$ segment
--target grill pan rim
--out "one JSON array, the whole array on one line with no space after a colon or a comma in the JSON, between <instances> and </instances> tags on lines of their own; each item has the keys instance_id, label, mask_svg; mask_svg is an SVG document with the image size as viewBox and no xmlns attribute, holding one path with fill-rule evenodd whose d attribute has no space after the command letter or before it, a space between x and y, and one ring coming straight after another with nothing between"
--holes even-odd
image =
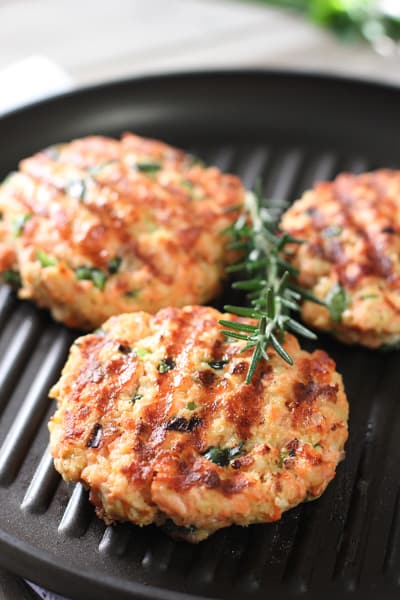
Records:
<instances>
[{"instance_id":1,"label":"grill pan rim","mask_svg":"<svg viewBox=\"0 0 400 600\"><path fill-rule=\"evenodd\" d=\"M117 589L120 598L136 598L146 600L210 600L209 597L187 594L172 590L168 590L130 581L121 587L121 580L103 573L101 582L98 581L98 574L87 575L75 568L56 565L51 555L31 546L22 540L16 540L5 532L0 530L0 562L1 566L24 578L32 581L50 590L63 595L67 593L72 598L82 599L82 593L86 599L98 600L100 596L105 598L107 593L114 594ZM53 583L59 580L60 576L64 579L75 578L77 586L72 579L72 586L66 591ZM38 580L37 570L41 568L45 569ZM7 558L6 552L11 555Z\"/></svg>"},{"instance_id":2,"label":"grill pan rim","mask_svg":"<svg viewBox=\"0 0 400 600\"><path fill-rule=\"evenodd\" d=\"M69 91L56 94L42 100L34 101L16 109L9 110L0 116L0 127L5 119L24 115L28 111L38 108L49 107L64 101L88 94L96 95L109 90L111 88L121 88L126 86L158 83L163 82L175 84L181 80L194 81L204 78L212 80L235 78L247 78L251 80L255 78L267 79L289 79L293 81L308 83L335 84L357 87L361 89L399 94L400 85L384 81L376 81L361 77L331 73L325 73L319 70L293 69L237 68L233 67L220 69L201 69L194 71L186 70L156 74L144 75L112 79L108 81L89 85L80 86Z\"/></svg>"}]
</instances>

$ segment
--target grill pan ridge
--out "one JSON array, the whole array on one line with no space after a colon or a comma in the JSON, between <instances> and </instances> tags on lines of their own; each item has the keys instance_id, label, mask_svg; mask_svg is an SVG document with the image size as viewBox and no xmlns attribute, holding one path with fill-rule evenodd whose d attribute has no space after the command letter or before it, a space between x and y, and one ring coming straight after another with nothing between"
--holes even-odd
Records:
<instances>
[{"instance_id":1,"label":"grill pan ridge","mask_svg":"<svg viewBox=\"0 0 400 600\"><path fill-rule=\"evenodd\" d=\"M58 377L71 343L79 332L68 330L29 303L18 301L6 286L0 286L0 564L53 590L76 599L136 598L175 599L204 598L261 599L269 595L279 599L304 598L308 600L346 598L391 600L400 596L400 422L397 403L400 395L399 353L380 354L356 347L350 348L321 335L316 344L330 352L344 378L350 404L350 437L346 447L346 460L338 466L337 476L320 499L287 512L280 522L244 528L234 527L219 532L196 547L172 541L154 527L140 528L125 524L109 528L96 518L82 485L65 484L54 470L48 451L47 422L55 407L46 394ZM340 171L359 172L381 166L400 168L400 89L327 77L271 72L215 72L134 79L80 91L17 111L0 120L0 136L7 141L0 157L0 177L16 166L19 159L47 145L91 133L117 135L126 129L156 137L185 148L228 171L239 174L250 188L261 176L266 197L290 203L316 181L332 177Z\"/></svg>"}]
</instances>

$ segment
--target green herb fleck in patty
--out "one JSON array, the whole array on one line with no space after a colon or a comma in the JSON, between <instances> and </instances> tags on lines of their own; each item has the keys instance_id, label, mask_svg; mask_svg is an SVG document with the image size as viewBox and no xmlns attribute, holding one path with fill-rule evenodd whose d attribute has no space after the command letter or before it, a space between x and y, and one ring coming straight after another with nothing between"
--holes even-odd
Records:
<instances>
[{"instance_id":1,"label":"green herb fleck in patty","mask_svg":"<svg viewBox=\"0 0 400 600\"><path fill-rule=\"evenodd\" d=\"M170 358L166 358L161 360L158 367L158 371L163 374L175 368L175 363L174 359Z\"/></svg>"},{"instance_id":2,"label":"green herb fleck in patty","mask_svg":"<svg viewBox=\"0 0 400 600\"><path fill-rule=\"evenodd\" d=\"M349 304L349 300L348 295L345 289L338 283L333 286L326 298L326 303L331 317L334 322L339 322L341 319L343 313Z\"/></svg>"},{"instance_id":3,"label":"green herb fleck in patty","mask_svg":"<svg viewBox=\"0 0 400 600\"><path fill-rule=\"evenodd\" d=\"M229 360L225 359L220 359L222 360L210 361L207 364L212 368L216 370L220 370L224 368L225 365L229 363Z\"/></svg>"},{"instance_id":4,"label":"green herb fleck in patty","mask_svg":"<svg viewBox=\"0 0 400 600\"><path fill-rule=\"evenodd\" d=\"M87 190L87 186L85 180L81 179L77 179L79 180L74 180L67 183L64 189L68 196L75 199L80 200L84 200L86 195Z\"/></svg>"},{"instance_id":5,"label":"green herb fleck in patty","mask_svg":"<svg viewBox=\"0 0 400 600\"><path fill-rule=\"evenodd\" d=\"M32 214L22 214L24 215L19 215L13 220L12 225L12 233L14 238L16 238L20 237L23 232L24 229L27 222L32 218Z\"/></svg>"},{"instance_id":6,"label":"green herb fleck in patty","mask_svg":"<svg viewBox=\"0 0 400 600\"><path fill-rule=\"evenodd\" d=\"M122 262L122 258L118 256L116 256L108 262L107 267L110 274L116 274L119 270L120 266Z\"/></svg>"},{"instance_id":7,"label":"green herb fleck in patty","mask_svg":"<svg viewBox=\"0 0 400 600\"><path fill-rule=\"evenodd\" d=\"M22 282L21 277L19 271L11 269L3 272L1 275L4 282L18 289L22 286Z\"/></svg>"},{"instance_id":8,"label":"green herb fleck in patty","mask_svg":"<svg viewBox=\"0 0 400 600\"><path fill-rule=\"evenodd\" d=\"M143 161L136 162L133 166L133 169L140 172L148 174L153 174L157 172L161 169L161 164L155 161L147 161L143 160Z\"/></svg>"},{"instance_id":9,"label":"green herb fleck in patty","mask_svg":"<svg viewBox=\"0 0 400 600\"><path fill-rule=\"evenodd\" d=\"M76 278L79 280L87 280L92 281L95 287L102 291L105 287L107 278L105 273L100 269L88 266L81 266L75 269Z\"/></svg>"},{"instance_id":10,"label":"green herb fleck in patty","mask_svg":"<svg viewBox=\"0 0 400 600\"><path fill-rule=\"evenodd\" d=\"M142 394L138 393L135 393L131 400L132 404L134 404L138 401L143 397Z\"/></svg>"},{"instance_id":11,"label":"green herb fleck in patty","mask_svg":"<svg viewBox=\"0 0 400 600\"><path fill-rule=\"evenodd\" d=\"M243 441L236 446L232 448L220 448L213 446L209 447L203 455L203 457L220 466L227 466L233 459L243 455L245 453L243 450Z\"/></svg>"},{"instance_id":12,"label":"green herb fleck in patty","mask_svg":"<svg viewBox=\"0 0 400 600\"><path fill-rule=\"evenodd\" d=\"M57 259L51 256L42 250L38 249L36 253L36 256L40 263L41 263L42 267L48 267L57 265L58 263Z\"/></svg>"}]
</instances>

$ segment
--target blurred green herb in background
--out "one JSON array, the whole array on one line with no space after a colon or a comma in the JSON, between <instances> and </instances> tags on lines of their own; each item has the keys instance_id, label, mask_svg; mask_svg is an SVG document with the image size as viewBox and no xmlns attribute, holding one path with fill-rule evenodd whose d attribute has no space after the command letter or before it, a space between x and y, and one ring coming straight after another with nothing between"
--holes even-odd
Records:
<instances>
[{"instance_id":1,"label":"blurred green herb in background","mask_svg":"<svg viewBox=\"0 0 400 600\"><path fill-rule=\"evenodd\" d=\"M307 16L312 22L330 29L346 41L368 41L380 54L390 54L398 50L397 43L400 39L400 0L257 0L262 3L294 10Z\"/></svg>"}]
</instances>

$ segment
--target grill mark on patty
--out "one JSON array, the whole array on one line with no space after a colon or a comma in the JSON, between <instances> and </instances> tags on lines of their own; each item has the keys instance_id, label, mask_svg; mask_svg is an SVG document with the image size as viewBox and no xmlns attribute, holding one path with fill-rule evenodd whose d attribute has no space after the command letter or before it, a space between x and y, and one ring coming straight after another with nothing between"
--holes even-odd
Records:
<instances>
[{"instance_id":1,"label":"grill mark on patty","mask_svg":"<svg viewBox=\"0 0 400 600\"><path fill-rule=\"evenodd\" d=\"M185 370L188 359L192 349L201 344L199 337L204 330L205 324L204 316L200 313L195 321L189 312L184 312L177 309L167 309L163 312L173 320L174 326L169 337L166 349L166 355L174 358L176 366L175 370L171 371L164 375L159 375L159 380L165 378L166 374L173 378L177 378L177 381L181 381L180 366ZM204 433L207 429L210 420L214 412L214 408L213 404L208 402L210 398L210 390L207 386L200 396L199 403L200 409L196 415L201 421L192 429L187 439L187 444L192 446L198 451L202 450ZM215 322L206 324L213 326ZM189 373L186 377L191 380Z\"/></svg>"},{"instance_id":2,"label":"grill mark on patty","mask_svg":"<svg viewBox=\"0 0 400 600\"><path fill-rule=\"evenodd\" d=\"M96 164L101 164L120 159L122 147L119 142L113 139L102 136L87 136L89 137L73 140L72 142L50 147L42 151L53 159L71 164L81 169L86 169Z\"/></svg>"},{"instance_id":3,"label":"grill mark on patty","mask_svg":"<svg viewBox=\"0 0 400 600\"><path fill-rule=\"evenodd\" d=\"M68 236L69 231L59 232L63 239L70 242L74 250L84 254L96 267L105 268L110 257L104 251L104 239L113 239L118 248L128 247L143 264L147 266L151 274L157 277L168 286L173 280L158 269L152 256L141 251L137 243L134 243L129 228L129 221L136 222L135 218L123 220L117 215L114 208L115 198L128 209L135 210L136 205L142 205L142 213L147 204L151 215L156 208L162 221L162 211L169 213L163 225L171 228L170 222L174 216L185 224L176 225L180 246L189 249L197 242L204 228L216 218L215 210L206 210L206 202L196 205L196 210L191 215L187 213L187 199L186 195L180 199L141 173L136 176L141 180L136 183L145 191L143 199L138 191L132 192L132 174L122 161L124 157L122 152L119 161L115 160L108 178L98 180L79 166L75 166L78 171L76 179L90 180L90 188L83 202L86 210L100 218L100 224L94 225L80 241L73 244ZM57 196L62 207L66 204L64 189L69 182L68 167L74 166L73 162L65 163L61 160L54 161L47 153L43 152L31 158L22 161L20 167L26 176L37 185L45 185L49 191L55 188L59 192ZM73 213L82 201L68 197L68 201L73 205L70 221L74 218ZM233 177L232 201L235 199L240 181ZM31 205L31 210L36 213L34 201ZM62 165L67 168L64 174L61 169ZM103 231L99 237L98 233L101 227ZM214 203L212 197L207 203ZM51 203L47 214L50 216ZM115 179L115 171L120 175ZM178 164L175 168L182 168ZM222 186L217 191L221 192ZM199 176L204 174L202 170Z\"/></svg>"},{"instance_id":4,"label":"grill mark on patty","mask_svg":"<svg viewBox=\"0 0 400 600\"><path fill-rule=\"evenodd\" d=\"M158 278L167 285L171 285L173 278L167 274L161 273L151 256L142 252L137 241L138 240L130 239L129 242L129 246L133 252L136 258L145 266L146 266L151 275Z\"/></svg>"},{"instance_id":5,"label":"grill mark on patty","mask_svg":"<svg viewBox=\"0 0 400 600\"><path fill-rule=\"evenodd\" d=\"M128 172L127 165L116 162L105 167L106 179L100 177L102 170L83 172L74 168L66 155L44 152L22 162L14 184L4 188L3 205L5 197L12 199L11 208L34 216L24 231L22 240L17 242L12 239L11 230L12 214L5 210L4 229L11 246L17 246L17 250L7 263L7 250L0 249L3 270L16 260L34 266L36 274L34 283L23 277L23 293L51 310L56 319L62 319L67 325L91 329L98 325L113 312L138 308L156 311L165 300L164 295L172 297L177 289L181 289L187 303L203 302L219 287L218 278L222 269L219 255L222 251L222 239L218 235L219 226L234 219L236 215L224 216L224 206L239 204L243 199L243 190L238 179L230 179L231 187L226 185L225 176L216 169L197 168L190 172L194 181L211 178L211 189L214 196L193 204L193 210L188 210L187 194L183 203L176 202L164 189L164 178L158 183L149 176L139 173L124 181L136 187L132 194L115 193L121 177L116 181L114 175L116 167ZM81 277L73 272L79 266L100 268L104 274L93 273L92 282L79 283ZM176 240L170 239L175 231L187 231L189 253ZM37 249L55 259L55 269L51 274L39 256ZM124 261L117 276L109 273L108 264L117 257ZM159 250L156 254L150 237L153 223L162 228L154 241ZM90 301L95 296L105 298L106 302L98 304L96 311L90 311ZM162 175L166 180L170 177L179 179L182 173L165 171ZM24 203L32 206L28 210L11 195L19 191ZM196 277L182 278L181 273L185 270L196 272ZM87 185L71 187L75 179L88 181ZM168 268L168 255L171 265L180 263L178 269ZM210 275L203 270L206 264L210 264ZM198 239L194 249L192 233ZM36 231L32 229L34 221L38 223ZM109 176L113 179L113 183L107 186ZM101 147L101 140L95 143Z\"/></svg>"},{"instance_id":6,"label":"grill mark on patty","mask_svg":"<svg viewBox=\"0 0 400 600\"><path fill-rule=\"evenodd\" d=\"M351 175L343 175L338 177L333 186L334 193L344 215L345 219L345 227L352 229L363 239L365 246L365 262L361 264L360 275L374 275L387 278L391 276L393 268L392 262L385 254L387 249L380 247L379 238L377 240L372 237L367 230L364 223L359 223L357 218L358 206L358 196L354 187L357 183L357 176ZM372 209L378 216L380 213L379 207L383 201L388 202L388 197L387 190L381 186L377 186L377 178L373 176L369 178L368 186L378 193L367 199ZM354 286L357 282L352 279L349 283ZM345 277L342 276L343 283L346 283Z\"/></svg>"},{"instance_id":7,"label":"grill mark on patty","mask_svg":"<svg viewBox=\"0 0 400 600\"><path fill-rule=\"evenodd\" d=\"M348 258L346 254L346 245L339 239L326 239L321 235L308 244L311 253L327 260L333 265L342 284L350 288L355 287L363 276L375 276L390 279L397 278L393 271L393 263L388 255L393 236L396 231L392 226L391 221L397 210L388 192L387 182L381 180L380 172L359 176L348 174L342 174L334 182L319 184L315 189L315 203L318 199L318 191L331 193L329 201L335 203L339 206L341 218L340 223L341 227L363 241L365 252L359 253L358 264L358 269L350 275L346 274L346 269L349 264L354 262L354 257ZM360 205L359 194L363 195L359 189L358 184L367 188L366 192L369 209L377 215L377 219L381 220L383 215L388 221L388 225L383 227L379 232L368 232L366 226L363 222L359 222L358 215ZM322 232L328 223L326 216L316 205L307 211L311 219L313 228L318 234ZM390 209L386 215L384 205L390 205ZM373 195L367 194L372 191Z\"/></svg>"},{"instance_id":8,"label":"grill mark on patty","mask_svg":"<svg viewBox=\"0 0 400 600\"><path fill-rule=\"evenodd\" d=\"M250 485L245 475L236 470L230 471L224 468L224 473L222 478L216 467L205 465L202 460L198 459L194 461L179 460L174 466L175 467L174 474L170 476L169 484L175 491L179 492L188 490L193 487L204 486L209 489L219 491L228 497L237 494Z\"/></svg>"},{"instance_id":9,"label":"grill mark on patty","mask_svg":"<svg viewBox=\"0 0 400 600\"><path fill-rule=\"evenodd\" d=\"M81 366L71 391L71 397L74 402L81 402L83 397L85 402L90 402L96 407L96 411L101 414L106 411L109 404L122 393L123 389L139 378L138 360L134 354L126 355L119 354L105 362L100 360L100 352L107 345L114 346L114 342L106 337L101 337L94 335L89 335L79 340L77 345L82 357ZM96 384L95 388L90 384Z\"/></svg>"},{"instance_id":10,"label":"grill mark on patty","mask_svg":"<svg viewBox=\"0 0 400 600\"><path fill-rule=\"evenodd\" d=\"M314 380L321 384L327 383L330 379L331 373L337 367L334 361L324 350L316 350L308 357L300 360L298 365L299 373L299 377L303 380Z\"/></svg>"},{"instance_id":11,"label":"grill mark on patty","mask_svg":"<svg viewBox=\"0 0 400 600\"><path fill-rule=\"evenodd\" d=\"M389 296L383 292L382 295L383 300L386 305L393 311L399 313L400 311L400 306L395 302L393 302Z\"/></svg>"},{"instance_id":12,"label":"grill mark on patty","mask_svg":"<svg viewBox=\"0 0 400 600\"><path fill-rule=\"evenodd\" d=\"M311 420L314 410L314 405L317 400L324 400L336 402L338 392L338 388L337 384L333 385L328 384L326 385L320 384L314 381L308 381L304 383L300 381L296 381L293 385L292 392L292 398L285 403L291 413L292 423L299 426L307 426Z\"/></svg>"},{"instance_id":13,"label":"grill mark on patty","mask_svg":"<svg viewBox=\"0 0 400 600\"><path fill-rule=\"evenodd\" d=\"M194 457L193 452L202 453L205 449L206 443L204 437L216 413L223 409L217 399L227 385L226 380L209 369L197 374L210 372L212 376L212 381L207 380L207 385L200 379L202 385L200 389L199 410L190 420L179 417L167 417L170 413L173 389L179 387L182 382L179 367L190 353L191 349L199 344L199 334L204 331L205 325L201 315L194 321L192 315L173 308L161 311L163 321L170 319L175 323L168 336L164 355L174 358L176 369L157 375L157 403L143 408L141 425L137 430L140 440L134 448L139 461L132 465L130 473L135 479L149 479L157 467L158 457L163 450L163 446L170 435L179 435L185 432L186 436L180 442L180 453L184 453L186 448ZM225 416L234 423L239 438L244 440L250 436L251 428L259 419L262 394L263 380L271 371L271 367L267 363L260 365L250 385L243 385L238 392L229 398L227 406L223 408ZM192 485L199 480L200 474L185 477L186 484L180 480L175 485ZM214 484L222 489L231 489L231 494L236 488L236 483ZM224 347L223 340L213 345L214 352L220 354ZM218 327L217 321L213 321L206 324L209 329ZM203 475L206 486L208 475ZM153 465L150 470L148 466L149 461Z\"/></svg>"},{"instance_id":14,"label":"grill mark on patty","mask_svg":"<svg viewBox=\"0 0 400 600\"><path fill-rule=\"evenodd\" d=\"M175 166L184 164L187 159L187 155L181 150L170 146L161 141L147 138L143 138L130 133L126 133L122 135L121 146L124 154L132 152L140 154L151 154L158 158L164 162Z\"/></svg>"},{"instance_id":15,"label":"grill mark on patty","mask_svg":"<svg viewBox=\"0 0 400 600\"><path fill-rule=\"evenodd\" d=\"M251 435L251 428L258 423L261 415L260 411L263 404L262 398L264 385L267 385L267 379L271 376L272 370L271 366L263 360L259 364L250 384L247 385L243 383L233 394L229 396L226 408L226 416L229 421L234 424L240 440L247 440Z\"/></svg>"},{"instance_id":16,"label":"grill mark on patty","mask_svg":"<svg viewBox=\"0 0 400 600\"><path fill-rule=\"evenodd\" d=\"M66 199L61 185L53 180L51 176L47 177L38 173L33 175L29 170L22 174L35 184L35 194L30 193L22 194L18 201L40 217L51 220L53 230L58 233L59 239L70 244L72 252L85 255L95 267L105 268L110 257L104 251L104 239L114 239L116 247L124 247L132 240L124 221L113 214L112 206L109 202L100 205L88 202L83 203L87 211L99 217L100 222L91 226L78 242L72 239L72 223L75 217L74 213L78 209L80 201L72 198ZM39 209L37 197L41 190L45 190L47 194L41 196L41 203ZM47 200L47 207L42 203L45 196ZM28 159L30 164L36 159ZM96 191L100 191L100 185Z\"/></svg>"},{"instance_id":17,"label":"grill mark on patty","mask_svg":"<svg viewBox=\"0 0 400 600\"><path fill-rule=\"evenodd\" d=\"M301 360L298 365L298 373L299 379L293 382L291 398L285 403L291 414L291 419L294 426L307 426L312 418L314 410L314 405L317 400L336 403L339 392L338 384L329 384L330 378L330 374L336 365L332 359L322 350L317 350L308 357Z\"/></svg>"},{"instance_id":18,"label":"grill mark on patty","mask_svg":"<svg viewBox=\"0 0 400 600\"><path fill-rule=\"evenodd\" d=\"M179 367L157 375L157 402L147 406L143 409L140 423L137 427L138 440L135 445L135 450L137 458L130 468L129 473L136 480L149 481L156 467L158 455L162 452L162 446L168 435L179 435L179 431L168 429L173 392L181 377ZM163 323L174 322L174 326L169 332L164 355L172 357L178 367L183 355L190 344L194 345L196 341L189 334L194 327L191 315L174 308L170 308L161 311L162 319L155 318L153 322L155 326ZM188 431L188 440L181 443L181 448L194 444L200 430L204 427L204 420L196 415L196 425Z\"/></svg>"},{"instance_id":19,"label":"grill mark on patty","mask_svg":"<svg viewBox=\"0 0 400 600\"><path fill-rule=\"evenodd\" d=\"M156 384L158 401L144 407L141 414L141 419L136 427L137 441L134 447L136 455L136 460L130 465L129 472L134 481L149 482L154 475L157 457L162 451L162 446L168 434L167 422L172 400L172 394L174 386L173 379L177 374L173 370L158 374Z\"/></svg>"}]
</instances>

